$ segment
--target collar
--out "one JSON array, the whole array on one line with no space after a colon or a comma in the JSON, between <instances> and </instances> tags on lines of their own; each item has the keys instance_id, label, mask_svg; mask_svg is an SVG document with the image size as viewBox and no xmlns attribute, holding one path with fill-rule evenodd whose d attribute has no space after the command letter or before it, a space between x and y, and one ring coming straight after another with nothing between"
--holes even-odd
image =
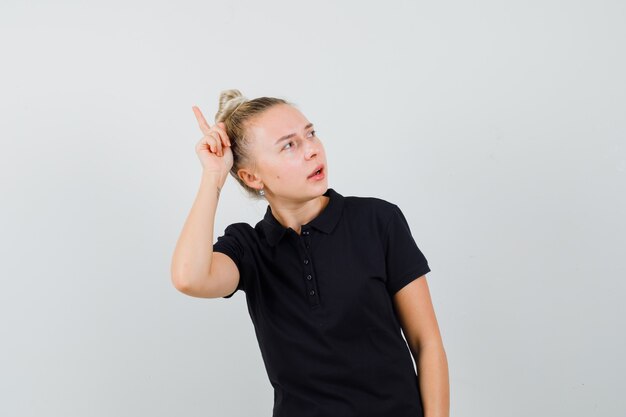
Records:
<instances>
[{"instance_id":1,"label":"collar","mask_svg":"<svg viewBox=\"0 0 626 417\"><path fill-rule=\"evenodd\" d=\"M329 234L334 228L338 222L341 216L344 203L344 196L338 193L333 188L328 188L323 195L331 198L325 208L312 220L308 223L301 226L314 228L324 233ZM283 236L287 230L292 228L286 228L276 220L272 213L270 205L268 204L265 215L261 224L264 230L268 242L271 246L275 246Z\"/></svg>"}]
</instances>

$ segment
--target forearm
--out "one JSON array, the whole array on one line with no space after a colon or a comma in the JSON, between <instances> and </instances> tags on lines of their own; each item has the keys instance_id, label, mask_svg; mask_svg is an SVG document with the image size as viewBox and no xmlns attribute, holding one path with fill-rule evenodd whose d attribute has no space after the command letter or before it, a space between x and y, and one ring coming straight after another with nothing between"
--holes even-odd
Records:
<instances>
[{"instance_id":1,"label":"forearm","mask_svg":"<svg viewBox=\"0 0 626 417\"><path fill-rule=\"evenodd\" d=\"M449 417L449 380L447 359L445 351L442 344L438 343L430 345L423 346L418 350L417 358L418 378L424 411L425 417Z\"/></svg>"},{"instance_id":2,"label":"forearm","mask_svg":"<svg viewBox=\"0 0 626 417\"><path fill-rule=\"evenodd\" d=\"M190 212L185 222L174 251L171 267L172 281L176 287L192 287L195 281L207 277L210 270L213 251L214 223L220 191L223 184L219 174L203 171L200 187Z\"/></svg>"}]
</instances>

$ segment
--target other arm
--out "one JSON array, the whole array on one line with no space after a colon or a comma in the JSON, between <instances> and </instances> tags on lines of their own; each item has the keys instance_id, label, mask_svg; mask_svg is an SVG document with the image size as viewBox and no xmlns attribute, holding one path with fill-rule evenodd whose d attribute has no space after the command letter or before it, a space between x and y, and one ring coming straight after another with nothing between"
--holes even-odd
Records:
<instances>
[{"instance_id":1,"label":"other arm","mask_svg":"<svg viewBox=\"0 0 626 417\"><path fill-rule=\"evenodd\" d=\"M425 274L412 281L394 294L393 301L404 333L418 369L418 377L425 417L449 417L449 380L447 359L432 303Z\"/></svg>"},{"instance_id":2,"label":"other arm","mask_svg":"<svg viewBox=\"0 0 626 417\"><path fill-rule=\"evenodd\" d=\"M217 173L203 171L201 185L189 215L185 223L175 248L171 264L171 280L176 289L190 296L208 298L222 297L231 293L235 290L239 281L239 272L233 260L225 254L213 251L214 223L221 186L224 182Z\"/></svg>"}]
</instances>

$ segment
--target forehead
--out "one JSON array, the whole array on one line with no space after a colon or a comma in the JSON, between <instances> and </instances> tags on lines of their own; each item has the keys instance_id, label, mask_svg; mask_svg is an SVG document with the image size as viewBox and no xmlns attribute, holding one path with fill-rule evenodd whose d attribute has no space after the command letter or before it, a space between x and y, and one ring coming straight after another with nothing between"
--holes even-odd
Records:
<instances>
[{"instance_id":1,"label":"forehead","mask_svg":"<svg viewBox=\"0 0 626 417\"><path fill-rule=\"evenodd\" d=\"M301 134L304 127L309 123L308 119L297 109L290 105L281 104L273 106L251 121L248 126L249 131L255 139L264 144L270 146L274 144L277 139L285 135L293 133Z\"/></svg>"}]
</instances>

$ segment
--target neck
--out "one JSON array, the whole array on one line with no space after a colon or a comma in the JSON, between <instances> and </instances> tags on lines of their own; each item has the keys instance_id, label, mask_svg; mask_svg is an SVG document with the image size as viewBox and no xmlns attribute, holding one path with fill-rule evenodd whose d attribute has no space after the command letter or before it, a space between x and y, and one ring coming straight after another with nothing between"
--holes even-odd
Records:
<instances>
[{"instance_id":1,"label":"neck","mask_svg":"<svg viewBox=\"0 0 626 417\"><path fill-rule=\"evenodd\" d=\"M302 225L308 223L319 215L329 202L329 196L322 195L304 202L270 201L271 212L278 222L286 228L292 228L298 234L300 234Z\"/></svg>"}]
</instances>

